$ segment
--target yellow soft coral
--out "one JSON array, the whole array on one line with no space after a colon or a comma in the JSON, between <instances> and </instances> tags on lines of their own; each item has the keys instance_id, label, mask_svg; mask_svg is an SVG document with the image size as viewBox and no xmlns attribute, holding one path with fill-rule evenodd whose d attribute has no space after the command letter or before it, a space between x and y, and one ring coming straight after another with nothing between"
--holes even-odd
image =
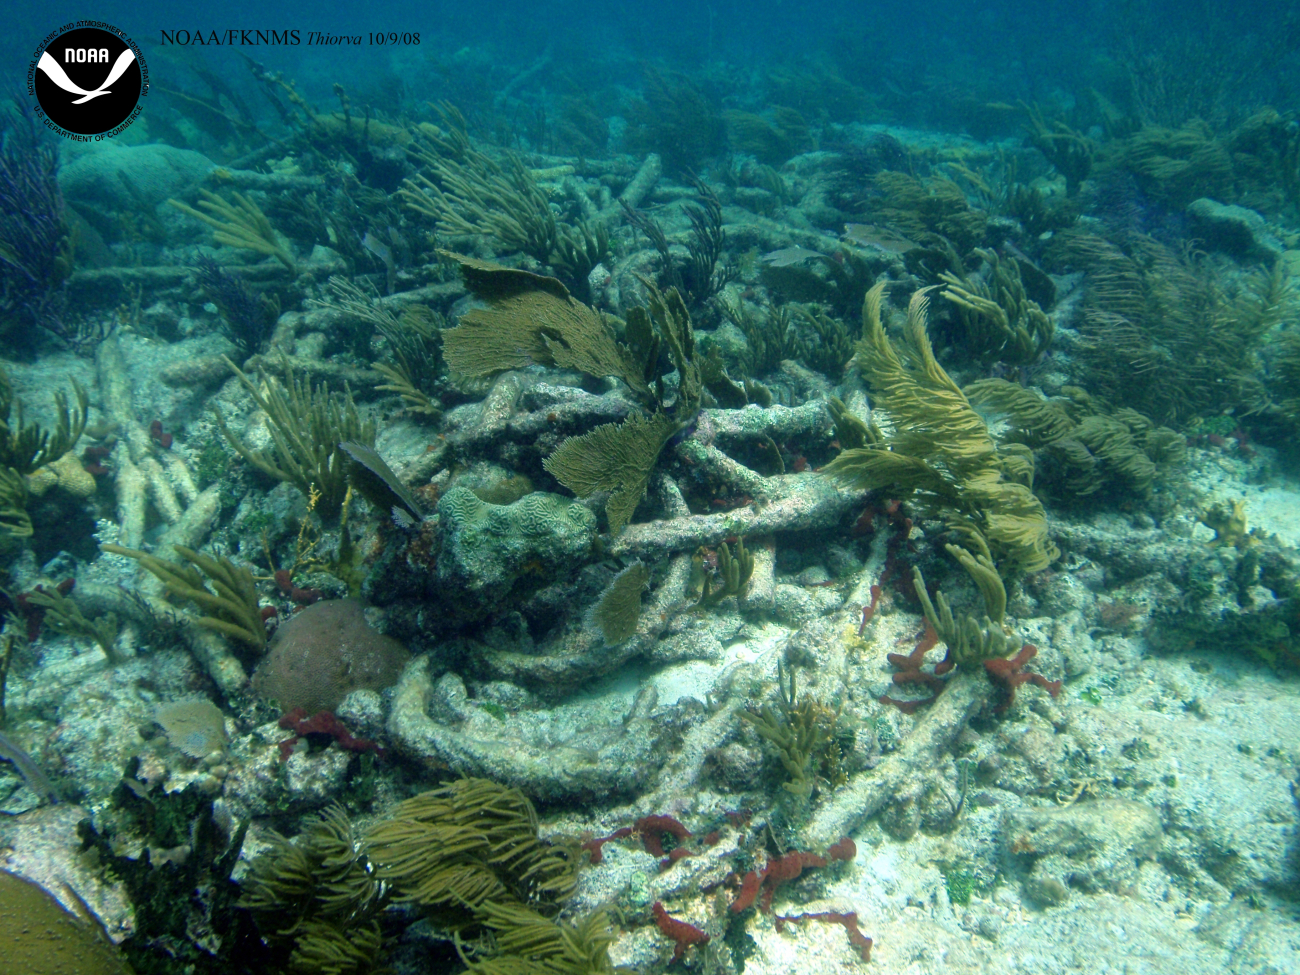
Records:
<instances>
[{"instance_id":1,"label":"yellow soft coral","mask_svg":"<svg viewBox=\"0 0 1300 975\"><path fill-rule=\"evenodd\" d=\"M97 486L93 475L85 469L80 459L73 451L69 451L47 466L56 475L58 488L78 498L87 498L95 493Z\"/></svg>"},{"instance_id":2,"label":"yellow soft coral","mask_svg":"<svg viewBox=\"0 0 1300 975\"><path fill-rule=\"evenodd\" d=\"M1215 505L1200 517L1200 522L1215 531L1215 537L1210 544L1229 546L1242 549L1257 541L1249 527L1246 514L1246 500L1232 501L1232 510L1230 514L1222 505Z\"/></svg>"},{"instance_id":3,"label":"yellow soft coral","mask_svg":"<svg viewBox=\"0 0 1300 975\"><path fill-rule=\"evenodd\" d=\"M27 478L27 489L29 494L36 497L42 497L52 489L57 488L77 498L87 498L95 493L97 486L93 475L86 471L81 461L74 452L68 451L57 459L32 472Z\"/></svg>"}]
</instances>

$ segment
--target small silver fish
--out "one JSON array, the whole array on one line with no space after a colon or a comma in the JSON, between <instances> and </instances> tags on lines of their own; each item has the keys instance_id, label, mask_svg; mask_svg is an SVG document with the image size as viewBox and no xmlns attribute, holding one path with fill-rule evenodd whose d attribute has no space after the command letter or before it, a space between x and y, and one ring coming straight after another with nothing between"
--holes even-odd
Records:
<instances>
[{"instance_id":1,"label":"small silver fish","mask_svg":"<svg viewBox=\"0 0 1300 975\"><path fill-rule=\"evenodd\" d=\"M786 267L803 263L810 259L826 257L822 253L796 246L784 248L762 255L761 260L767 265L777 267Z\"/></svg>"},{"instance_id":2,"label":"small silver fish","mask_svg":"<svg viewBox=\"0 0 1300 975\"><path fill-rule=\"evenodd\" d=\"M903 253L920 245L887 229L872 225L851 223L845 225L843 240L859 246L872 247L891 253Z\"/></svg>"}]
</instances>

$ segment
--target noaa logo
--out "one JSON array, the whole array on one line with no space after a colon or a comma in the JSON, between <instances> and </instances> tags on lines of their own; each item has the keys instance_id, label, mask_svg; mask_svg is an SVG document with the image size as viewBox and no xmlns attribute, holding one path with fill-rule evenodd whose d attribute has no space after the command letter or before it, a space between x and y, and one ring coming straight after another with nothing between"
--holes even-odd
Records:
<instances>
[{"instance_id":1,"label":"noaa logo","mask_svg":"<svg viewBox=\"0 0 1300 975\"><path fill-rule=\"evenodd\" d=\"M36 53L28 74L29 91L36 99L49 127L79 141L112 137L128 125L141 111L140 100L148 91L148 75L138 46L118 29L107 24L88 25L83 20L51 32Z\"/></svg>"}]
</instances>

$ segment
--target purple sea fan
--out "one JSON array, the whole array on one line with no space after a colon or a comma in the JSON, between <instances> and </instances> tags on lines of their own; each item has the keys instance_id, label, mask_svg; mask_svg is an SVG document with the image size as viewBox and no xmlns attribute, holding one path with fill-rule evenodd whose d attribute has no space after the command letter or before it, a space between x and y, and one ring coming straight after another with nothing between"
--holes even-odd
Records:
<instances>
[{"instance_id":1,"label":"purple sea fan","mask_svg":"<svg viewBox=\"0 0 1300 975\"><path fill-rule=\"evenodd\" d=\"M63 198L57 183L58 160L56 151L44 141L29 110L20 102L0 145L0 337L15 331L15 326L39 326L70 345L74 342L61 317L66 303L65 282L72 269L73 244L65 218ZM16 337L30 341L31 332Z\"/></svg>"},{"instance_id":2,"label":"purple sea fan","mask_svg":"<svg viewBox=\"0 0 1300 975\"><path fill-rule=\"evenodd\" d=\"M243 281L227 272L212 258L204 255L199 257L194 268L200 285L207 296L217 307L222 317L222 331L237 348L240 363L259 352L263 351L273 332L280 311L278 300L263 296L254 296Z\"/></svg>"}]
</instances>

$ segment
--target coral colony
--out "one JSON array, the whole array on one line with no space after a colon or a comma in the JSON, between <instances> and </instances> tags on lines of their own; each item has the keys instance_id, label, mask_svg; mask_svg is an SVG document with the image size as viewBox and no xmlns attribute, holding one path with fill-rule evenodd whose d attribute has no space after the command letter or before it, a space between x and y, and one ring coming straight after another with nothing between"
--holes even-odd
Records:
<instances>
[{"instance_id":1,"label":"coral colony","mask_svg":"<svg viewBox=\"0 0 1300 975\"><path fill-rule=\"evenodd\" d=\"M73 242L57 177L58 157L56 150L41 138L34 119L24 104L18 118L10 118L0 150L0 311L11 324L6 329L12 339L31 345L42 331L68 344L77 339L64 317L66 301L65 284L73 262Z\"/></svg>"}]
</instances>

